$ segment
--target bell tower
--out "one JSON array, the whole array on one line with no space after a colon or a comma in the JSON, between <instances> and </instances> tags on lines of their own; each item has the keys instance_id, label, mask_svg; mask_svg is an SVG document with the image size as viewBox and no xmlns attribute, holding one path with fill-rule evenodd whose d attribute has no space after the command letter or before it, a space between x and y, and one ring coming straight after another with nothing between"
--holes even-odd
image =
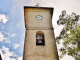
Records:
<instances>
[{"instance_id":1,"label":"bell tower","mask_svg":"<svg viewBox=\"0 0 80 60\"><path fill-rule=\"evenodd\" d=\"M25 6L24 9L25 24L26 31L25 34L24 51L23 56L23 60L59 60L57 50L56 44L54 34L53 30L54 31L52 26L52 22L53 8L45 7L33 7Z\"/></svg>"}]
</instances>

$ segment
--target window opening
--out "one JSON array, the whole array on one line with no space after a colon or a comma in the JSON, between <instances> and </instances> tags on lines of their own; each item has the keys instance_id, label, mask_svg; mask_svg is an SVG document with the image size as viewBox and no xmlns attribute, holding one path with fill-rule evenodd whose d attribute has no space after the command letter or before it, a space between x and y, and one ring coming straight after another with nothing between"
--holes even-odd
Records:
<instances>
[{"instance_id":1,"label":"window opening","mask_svg":"<svg viewBox=\"0 0 80 60\"><path fill-rule=\"evenodd\" d=\"M38 31L36 34L36 45L45 45L44 38L44 33L42 31Z\"/></svg>"}]
</instances>

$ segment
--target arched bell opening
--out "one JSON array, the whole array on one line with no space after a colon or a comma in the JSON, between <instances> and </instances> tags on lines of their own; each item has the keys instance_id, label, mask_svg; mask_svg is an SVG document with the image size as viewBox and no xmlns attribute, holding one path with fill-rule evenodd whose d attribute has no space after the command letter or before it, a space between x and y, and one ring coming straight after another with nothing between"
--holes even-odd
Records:
<instances>
[{"instance_id":1,"label":"arched bell opening","mask_svg":"<svg viewBox=\"0 0 80 60\"><path fill-rule=\"evenodd\" d=\"M41 31L37 31L36 34L36 45L45 45L44 33Z\"/></svg>"}]
</instances>

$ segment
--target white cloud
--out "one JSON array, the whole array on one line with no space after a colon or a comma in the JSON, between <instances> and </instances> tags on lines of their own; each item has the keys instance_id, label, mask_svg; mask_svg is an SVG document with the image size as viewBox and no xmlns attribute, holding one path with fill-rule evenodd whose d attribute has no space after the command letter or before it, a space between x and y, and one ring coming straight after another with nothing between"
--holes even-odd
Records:
<instances>
[{"instance_id":1,"label":"white cloud","mask_svg":"<svg viewBox=\"0 0 80 60\"><path fill-rule=\"evenodd\" d=\"M20 60L22 60L22 56L20 57L13 52L14 51L9 51L9 48L8 48L4 46L3 45L1 50L0 48L0 53L2 57L3 60L17 60L15 59ZM12 57L12 58L11 59L11 57ZM14 59L14 57L15 57L15 58Z\"/></svg>"},{"instance_id":2,"label":"white cloud","mask_svg":"<svg viewBox=\"0 0 80 60\"><path fill-rule=\"evenodd\" d=\"M18 57L17 60L22 60L23 57L21 56L22 57Z\"/></svg>"},{"instance_id":3,"label":"white cloud","mask_svg":"<svg viewBox=\"0 0 80 60\"><path fill-rule=\"evenodd\" d=\"M7 40L5 40L5 43L12 43L8 40L10 40L10 34L5 32L4 30L4 33L8 35Z\"/></svg>"},{"instance_id":4,"label":"white cloud","mask_svg":"<svg viewBox=\"0 0 80 60\"><path fill-rule=\"evenodd\" d=\"M7 37L6 39L0 30L0 42L2 42L2 41L7 39Z\"/></svg>"},{"instance_id":5,"label":"white cloud","mask_svg":"<svg viewBox=\"0 0 80 60\"><path fill-rule=\"evenodd\" d=\"M9 17L3 14L0 14L0 22L5 23L9 20Z\"/></svg>"},{"instance_id":6,"label":"white cloud","mask_svg":"<svg viewBox=\"0 0 80 60\"><path fill-rule=\"evenodd\" d=\"M9 58L11 57L15 57L13 56L17 57L17 56L12 50L11 52L8 50L10 49L4 46L3 45L1 50L0 48L0 52L3 60L17 60L14 58Z\"/></svg>"},{"instance_id":7,"label":"white cloud","mask_svg":"<svg viewBox=\"0 0 80 60\"><path fill-rule=\"evenodd\" d=\"M14 49L18 48L20 45L21 44L13 44Z\"/></svg>"},{"instance_id":8,"label":"white cloud","mask_svg":"<svg viewBox=\"0 0 80 60\"><path fill-rule=\"evenodd\" d=\"M5 43L11 43L9 40L5 40Z\"/></svg>"},{"instance_id":9,"label":"white cloud","mask_svg":"<svg viewBox=\"0 0 80 60\"><path fill-rule=\"evenodd\" d=\"M15 33L10 36L14 37L15 35Z\"/></svg>"},{"instance_id":10,"label":"white cloud","mask_svg":"<svg viewBox=\"0 0 80 60\"><path fill-rule=\"evenodd\" d=\"M64 58L59 60L75 60L73 57L66 55L63 57Z\"/></svg>"},{"instance_id":11,"label":"white cloud","mask_svg":"<svg viewBox=\"0 0 80 60\"><path fill-rule=\"evenodd\" d=\"M8 38L4 36L4 35L0 30L0 42L5 43L3 42L7 43L11 43L10 42Z\"/></svg>"},{"instance_id":12,"label":"white cloud","mask_svg":"<svg viewBox=\"0 0 80 60\"><path fill-rule=\"evenodd\" d=\"M62 25L58 26L59 25L54 25L54 29L55 37L59 36L60 32L63 27Z\"/></svg>"}]
</instances>

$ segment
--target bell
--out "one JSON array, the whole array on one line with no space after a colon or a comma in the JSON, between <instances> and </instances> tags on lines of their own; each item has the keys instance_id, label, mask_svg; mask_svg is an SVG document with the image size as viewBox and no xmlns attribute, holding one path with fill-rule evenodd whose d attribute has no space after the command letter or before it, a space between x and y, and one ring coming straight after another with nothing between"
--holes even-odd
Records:
<instances>
[{"instance_id":1,"label":"bell","mask_svg":"<svg viewBox=\"0 0 80 60\"><path fill-rule=\"evenodd\" d=\"M38 43L43 43L41 39L39 39Z\"/></svg>"},{"instance_id":2,"label":"bell","mask_svg":"<svg viewBox=\"0 0 80 60\"><path fill-rule=\"evenodd\" d=\"M40 34L38 34L36 39L43 39L42 35Z\"/></svg>"},{"instance_id":3,"label":"bell","mask_svg":"<svg viewBox=\"0 0 80 60\"><path fill-rule=\"evenodd\" d=\"M42 34L38 34L36 39L38 39L38 43L44 43L42 41L43 37L42 39Z\"/></svg>"}]
</instances>

